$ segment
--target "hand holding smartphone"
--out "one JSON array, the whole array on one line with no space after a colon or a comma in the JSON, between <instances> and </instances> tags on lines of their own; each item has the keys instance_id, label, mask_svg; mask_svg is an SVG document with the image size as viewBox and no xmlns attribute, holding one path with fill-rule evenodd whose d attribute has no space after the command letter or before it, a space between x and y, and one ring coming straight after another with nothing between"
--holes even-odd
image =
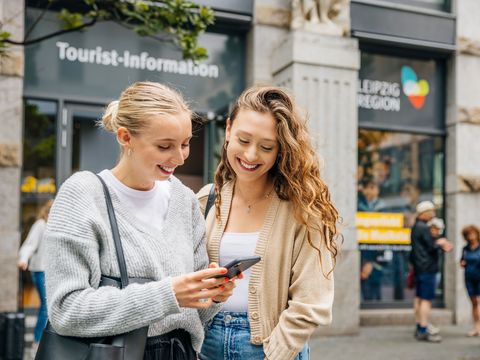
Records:
<instances>
[{"instance_id":1,"label":"hand holding smartphone","mask_svg":"<svg viewBox=\"0 0 480 360\"><path fill-rule=\"evenodd\" d=\"M232 278L243 272L260 261L262 257L258 256L252 256L248 257L238 258L234 260L223 266L227 269L227 273L225 274L214 276L214 278L219 278L226 277L231 279Z\"/></svg>"}]
</instances>

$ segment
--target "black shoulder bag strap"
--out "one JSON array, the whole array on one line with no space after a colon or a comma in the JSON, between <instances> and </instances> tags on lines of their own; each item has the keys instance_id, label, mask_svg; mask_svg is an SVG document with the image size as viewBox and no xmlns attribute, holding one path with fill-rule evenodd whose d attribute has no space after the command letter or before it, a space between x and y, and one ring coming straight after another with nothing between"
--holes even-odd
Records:
<instances>
[{"instance_id":1,"label":"black shoulder bag strap","mask_svg":"<svg viewBox=\"0 0 480 360\"><path fill-rule=\"evenodd\" d=\"M120 271L121 285L122 289L126 287L129 282L126 264L123 249L120 238L118 227L114 210L110 194L107 186L103 179L98 175L96 175L102 184L106 202L109 219L116 251L117 259Z\"/></svg>"},{"instance_id":2,"label":"black shoulder bag strap","mask_svg":"<svg viewBox=\"0 0 480 360\"><path fill-rule=\"evenodd\" d=\"M216 185L212 184L208 197L205 209L204 216L205 220L207 217L209 212L215 201L216 195L215 190L215 186Z\"/></svg>"}]
</instances>

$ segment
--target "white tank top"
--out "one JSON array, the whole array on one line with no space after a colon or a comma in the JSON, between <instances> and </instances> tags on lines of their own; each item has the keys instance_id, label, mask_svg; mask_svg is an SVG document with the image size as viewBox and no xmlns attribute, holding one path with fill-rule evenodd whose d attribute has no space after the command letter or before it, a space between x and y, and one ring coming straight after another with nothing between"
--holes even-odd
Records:
<instances>
[{"instance_id":1,"label":"white tank top","mask_svg":"<svg viewBox=\"0 0 480 360\"><path fill-rule=\"evenodd\" d=\"M259 232L241 233L225 232L221 240L219 256L220 266L224 266L231 261L241 257L254 256L256 245L258 240ZM240 312L248 312L248 289L251 267L243 273L244 278L236 281L236 287L233 291L233 295L225 302L222 308L223 311Z\"/></svg>"}]
</instances>

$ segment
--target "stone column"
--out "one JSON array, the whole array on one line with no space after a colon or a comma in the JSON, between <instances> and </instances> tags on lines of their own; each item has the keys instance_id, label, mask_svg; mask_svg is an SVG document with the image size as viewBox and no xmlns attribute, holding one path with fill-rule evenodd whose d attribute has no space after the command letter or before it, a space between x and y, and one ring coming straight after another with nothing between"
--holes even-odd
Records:
<instances>
[{"instance_id":1,"label":"stone column","mask_svg":"<svg viewBox=\"0 0 480 360\"><path fill-rule=\"evenodd\" d=\"M471 321L471 307L464 284L463 271L459 265L462 249L465 244L462 238L461 231L463 227L469 224L480 226L480 141L480 74L480 29L477 22L480 17L480 2L476 0L462 0L456 2L458 52L449 65L449 71L447 83L448 102L447 123L447 181L446 185L447 203L447 237L456 244L454 251L446 256L445 277L445 298L447 307L453 311L457 323L466 323Z\"/></svg>"},{"instance_id":2,"label":"stone column","mask_svg":"<svg viewBox=\"0 0 480 360\"><path fill-rule=\"evenodd\" d=\"M357 138L358 124L356 93L360 55L356 39L331 36L297 30L289 33L285 39L274 52L272 57L273 83L290 89L301 107L306 110L310 129L322 163L322 175L332 192L333 199L343 219L342 231L344 238L335 273L335 291L334 320L332 326L318 330L323 334L348 334L357 333L359 326L359 253L356 239L355 222L357 186L356 182L357 162Z\"/></svg>"},{"instance_id":3,"label":"stone column","mask_svg":"<svg viewBox=\"0 0 480 360\"><path fill-rule=\"evenodd\" d=\"M22 103L23 81L23 48L9 47L4 55L0 56L0 110L1 114L0 121L0 252L0 312L17 310L18 271L16 266L20 235L19 228L20 200L20 179L22 152L22 121L23 107ZM24 28L24 1L0 0L0 20L3 25L2 30L10 32L13 40L22 40Z\"/></svg>"},{"instance_id":4,"label":"stone column","mask_svg":"<svg viewBox=\"0 0 480 360\"><path fill-rule=\"evenodd\" d=\"M246 51L247 55L246 72L246 83L247 87L253 85L263 85L272 84L272 69L271 56L274 49L288 32L290 16L289 0L254 0L254 14L253 25L247 37L247 47Z\"/></svg>"}]
</instances>

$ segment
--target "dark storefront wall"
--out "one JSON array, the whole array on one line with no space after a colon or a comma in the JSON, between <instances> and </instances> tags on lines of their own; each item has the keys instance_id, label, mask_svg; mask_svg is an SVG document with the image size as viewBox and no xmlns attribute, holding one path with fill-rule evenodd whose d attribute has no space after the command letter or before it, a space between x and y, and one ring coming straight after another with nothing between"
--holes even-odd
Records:
<instances>
[{"instance_id":1,"label":"dark storefront wall","mask_svg":"<svg viewBox=\"0 0 480 360\"><path fill-rule=\"evenodd\" d=\"M451 11L450 1L428 0L352 0L350 9L351 17L351 30L352 36L361 39L363 44L368 43L375 44L390 49L394 46L398 49L417 49L421 52L430 51L437 55L442 53L446 54L454 52L456 47L456 16Z\"/></svg>"},{"instance_id":2,"label":"dark storefront wall","mask_svg":"<svg viewBox=\"0 0 480 360\"><path fill-rule=\"evenodd\" d=\"M408 259L410 248L410 229L415 217L415 206L419 201L430 200L435 203L439 217L444 217L444 107L444 62L431 58L409 58L363 51L358 83L359 126L358 147L358 211L357 222L359 246L361 253L361 267L360 272L362 308L411 306L414 294L406 285L407 274L409 270ZM439 275L436 304L440 305L443 300L443 280Z\"/></svg>"},{"instance_id":3,"label":"dark storefront wall","mask_svg":"<svg viewBox=\"0 0 480 360\"><path fill-rule=\"evenodd\" d=\"M117 98L121 90L133 82L141 80L157 81L172 85L193 100L193 107L198 111L216 111L221 109L240 93L244 85L244 38L242 34L205 33L200 40L200 44L208 49L209 60L196 65L189 61L182 61L180 52L175 46L148 38L139 37L131 31L111 22L102 22L83 32L76 32L63 35L26 48L25 89L26 94L56 95L60 98L83 99L101 101ZM49 15L35 30L32 37L58 30L58 24L53 13ZM27 12L27 24L31 22L37 11L30 8Z\"/></svg>"}]
</instances>

